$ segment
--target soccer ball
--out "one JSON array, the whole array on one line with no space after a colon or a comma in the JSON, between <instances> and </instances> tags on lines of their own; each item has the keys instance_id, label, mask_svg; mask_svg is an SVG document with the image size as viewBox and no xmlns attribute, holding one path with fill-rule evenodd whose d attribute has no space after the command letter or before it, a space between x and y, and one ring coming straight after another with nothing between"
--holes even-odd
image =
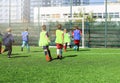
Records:
<instances>
[{"instance_id":1,"label":"soccer ball","mask_svg":"<svg viewBox=\"0 0 120 83\"><path fill-rule=\"evenodd\" d=\"M73 48L74 50L78 50L76 49L79 47L75 46Z\"/></svg>"}]
</instances>

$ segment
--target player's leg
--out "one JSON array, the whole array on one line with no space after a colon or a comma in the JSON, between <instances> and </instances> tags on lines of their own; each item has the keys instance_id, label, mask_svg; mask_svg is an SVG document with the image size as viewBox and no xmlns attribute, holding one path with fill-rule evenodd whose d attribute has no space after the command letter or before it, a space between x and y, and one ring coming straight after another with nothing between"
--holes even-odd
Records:
<instances>
[{"instance_id":1,"label":"player's leg","mask_svg":"<svg viewBox=\"0 0 120 83\"><path fill-rule=\"evenodd\" d=\"M1 53L8 51L9 48L10 47L5 45L5 49L3 49Z\"/></svg>"},{"instance_id":2,"label":"player's leg","mask_svg":"<svg viewBox=\"0 0 120 83\"><path fill-rule=\"evenodd\" d=\"M27 41L26 44L26 45L28 52L30 51L30 47Z\"/></svg>"},{"instance_id":3,"label":"player's leg","mask_svg":"<svg viewBox=\"0 0 120 83\"><path fill-rule=\"evenodd\" d=\"M68 44L69 48L72 48L70 41Z\"/></svg>"},{"instance_id":4,"label":"player's leg","mask_svg":"<svg viewBox=\"0 0 120 83\"><path fill-rule=\"evenodd\" d=\"M67 47L67 43L65 43L63 47L64 47L64 51L66 52Z\"/></svg>"},{"instance_id":5,"label":"player's leg","mask_svg":"<svg viewBox=\"0 0 120 83\"><path fill-rule=\"evenodd\" d=\"M11 56L12 50L12 46L9 46L8 49L8 55L7 53L9 59Z\"/></svg>"},{"instance_id":6,"label":"player's leg","mask_svg":"<svg viewBox=\"0 0 120 83\"><path fill-rule=\"evenodd\" d=\"M51 52L49 48L49 46L47 46L47 50L50 58L51 61L52 59Z\"/></svg>"},{"instance_id":7,"label":"player's leg","mask_svg":"<svg viewBox=\"0 0 120 83\"><path fill-rule=\"evenodd\" d=\"M62 59L62 51L63 45L61 44L56 44L57 48L57 59Z\"/></svg>"},{"instance_id":8,"label":"player's leg","mask_svg":"<svg viewBox=\"0 0 120 83\"><path fill-rule=\"evenodd\" d=\"M44 53L46 58L46 61L50 61L50 59L48 51L47 46L43 46Z\"/></svg>"},{"instance_id":9,"label":"player's leg","mask_svg":"<svg viewBox=\"0 0 120 83\"><path fill-rule=\"evenodd\" d=\"M77 42L77 51L79 51L79 47L80 41L79 39Z\"/></svg>"},{"instance_id":10,"label":"player's leg","mask_svg":"<svg viewBox=\"0 0 120 83\"><path fill-rule=\"evenodd\" d=\"M23 51L23 49L26 43L25 41L22 41L21 51Z\"/></svg>"}]
</instances>

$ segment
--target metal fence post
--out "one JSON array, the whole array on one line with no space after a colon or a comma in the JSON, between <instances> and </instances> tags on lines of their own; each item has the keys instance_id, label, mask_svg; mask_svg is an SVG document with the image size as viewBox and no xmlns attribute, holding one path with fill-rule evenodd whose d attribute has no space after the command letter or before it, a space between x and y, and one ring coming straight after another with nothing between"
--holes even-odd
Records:
<instances>
[{"instance_id":1,"label":"metal fence post","mask_svg":"<svg viewBox=\"0 0 120 83\"><path fill-rule=\"evenodd\" d=\"M73 17L72 13L72 10L73 0L70 0L70 15L71 19ZM70 20L70 28L72 28L72 20Z\"/></svg>"},{"instance_id":2,"label":"metal fence post","mask_svg":"<svg viewBox=\"0 0 120 83\"><path fill-rule=\"evenodd\" d=\"M107 48L107 17L108 19L107 12L107 0L105 0L105 48Z\"/></svg>"},{"instance_id":3,"label":"metal fence post","mask_svg":"<svg viewBox=\"0 0 120 83\"><path fill-rule=\"evenodd\" d=\"M11 0L9 0L9 27L11 27Z\"/></svg>"}]
</instances>

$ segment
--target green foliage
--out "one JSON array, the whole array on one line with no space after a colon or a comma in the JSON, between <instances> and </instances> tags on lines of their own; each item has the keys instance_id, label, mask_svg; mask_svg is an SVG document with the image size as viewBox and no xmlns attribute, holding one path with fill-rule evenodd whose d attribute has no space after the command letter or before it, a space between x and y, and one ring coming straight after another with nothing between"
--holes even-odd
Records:
<instances>
[{"instance_id":1,"label":"green foliage","mask_svg":"<svg viewBox=\"0 0 120 83\"><path fill-rule=\"evenodd\" d=\"M12 58L8 59L6 55L8 53L1 54L0 57L0 83L119 83L120 81L120 65L119 67L120 61L120 53L119 49L111 48L112 49L100 48L101 49L95 48L97 49L91 48L84 48L86 49L81 48L79 52L75 51L72 50L74 49L68 49L68 51L67 52L63 52L63 59L61 60L54 59L54 60L50 62L46 62L43 50L39 47L31 47L31 52L28 53L26 48L25 47L23 52L20 51L20 47L13 47L13 49ZM56 58L56 49L54 48L50 48L53 58Z\"/></svg>"},{"instance_id":2,"label":"green foliage","mask_svg":"<svg viewBox=\"0 0 120 83\"><path fill-rule=\"evenodd\" d=\"M97 19L93 18L93 13L92 12L88 14L85 19L89 22L93 22Z\"/></svg>"},{"instance_id":3,"label":"green foliage","mask_svg":"<svg viewBox=\"0 0 120 83\"><path fill-rule=\"evenodd\" d=\"M89 22L93 22L97 19L93 18L93 13L91 11L90 13L86 15L81 11L79 13L75 13L73 14L75 18L83 18L83 16L85 20ZM82 20L77 20L74 22L82 22Z\"/></svg>"}]
</instances>

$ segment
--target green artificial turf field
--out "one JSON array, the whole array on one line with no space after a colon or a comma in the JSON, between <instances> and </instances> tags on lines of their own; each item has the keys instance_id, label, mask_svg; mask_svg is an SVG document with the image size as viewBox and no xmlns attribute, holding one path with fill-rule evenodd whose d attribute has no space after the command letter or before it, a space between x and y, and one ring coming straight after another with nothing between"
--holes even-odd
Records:
<instances>
[{"instance_id":1,"label":"green artificial turf field","mask_svg":"<svg viewBox=\"0 0 120 83\"><path fill-rule=\"evenodd\" d=\"M56 49L54 48L50 48L53 59L51 62L46 62L44 54L41 47L31 47L31 51L28 53L25 47L23 52L20 51L20 47L19 46L15 46L13 47L12 58L8 59L6 55L8 53L0 54L0 83L120 83L120 49L118 48L81 48L80 51L75 51L72 49L68 49L68 51L67 52L63 52L63 59L61 60L55 59L56 57Z\"/></svg>"}]
</instances>

